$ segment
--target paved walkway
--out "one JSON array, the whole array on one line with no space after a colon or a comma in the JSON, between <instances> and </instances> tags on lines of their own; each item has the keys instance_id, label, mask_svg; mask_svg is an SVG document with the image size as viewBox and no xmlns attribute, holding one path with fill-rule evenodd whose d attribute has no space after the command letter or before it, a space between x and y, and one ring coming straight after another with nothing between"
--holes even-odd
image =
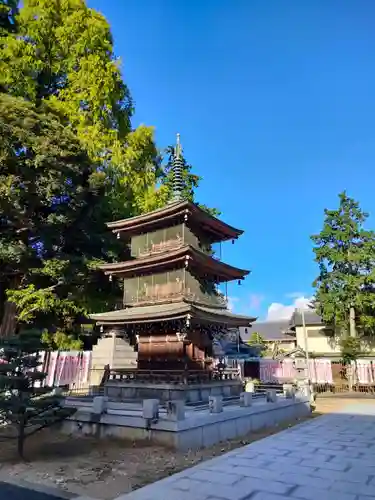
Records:
<instances>
[{"instance_id":1,"label":"paved walkway","mask_svg":"<svg viewBox=\"0 0 375 500\"><path fill-rule=\"evenodd\" d=\"M62 496L57 496L46 493L36 491L4 482L0 482L0 499L9 500L62 500Z\"/></svg>"},{"instance_id":2,"label":"paved walkway","mask_svg":"<svg viewBox=\"0 0 375 500\"><path fill-rule=\"evenodd\" d=\"M203 463L180 473L121 497L116 500L283 500L287 499L318 500L375 500L375 403L358 402L347 406L340 413L323 416Z\"/></svg>"},{"instance_id":3,"label":"paved walkway","mask_svg":"<svg viewBox=\"0 0 375 500\"><path fill-rule=\"evenodd\" d=\"M96 500L86 496L78 496L74 494L51 487L43 486L44 485L30 483L21 479L17 480L13 478L8 482L0 473L0 500Z\"/></svg>"}]
</instances>

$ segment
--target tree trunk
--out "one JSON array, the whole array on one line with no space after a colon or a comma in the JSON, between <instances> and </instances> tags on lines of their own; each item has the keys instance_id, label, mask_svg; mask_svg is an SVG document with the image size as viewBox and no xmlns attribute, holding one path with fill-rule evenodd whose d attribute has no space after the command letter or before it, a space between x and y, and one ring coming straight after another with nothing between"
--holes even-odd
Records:
<instances>
[{"instance_id":1,"label":"tree trunk","mask_svg":"<svg viewBox=\"0 0 375 500\"><path fill-rule=\"evenodd\" d=\"M353 390L353 369L351 361L346 367L346 374L348 382L349 391L352 392Z\"/></svg>"},{"instance_id":2,"label":"tree trunk","mask_svg":"<svg viewBox=\"0 0 375 500\"><path fill-rule=\"evenodd\" d=\"M4 305L3 315L0 327L0 338L8 337L14 335L15 333L17 322L17 314L16 305L12 302L6 301Z\"/></svg>"},{"instance_id":3,"label":"tree trunk","mask_svg":"<svg viewBox=\"0 0 375 500\"><path fill-rule=\"evenodd\" d=\"M20 419L18 429L17 448L19 457L23 459L24 459L24 452L25 432L25 417L23 413L20 417Z\"/></svg>"},{"instance_id":4,"label":"tree trunk","mask_svg":"<svg viewBox=\"0 0 375 500\"><path fill-rule=\"evenodd\" d=\"M356 337L356 325L355 321L356 321L355 315L355 311L354 307L351 306L350 308L349 315L349 324L350 336L352 337Z\"/></svg>"}]
</instances>

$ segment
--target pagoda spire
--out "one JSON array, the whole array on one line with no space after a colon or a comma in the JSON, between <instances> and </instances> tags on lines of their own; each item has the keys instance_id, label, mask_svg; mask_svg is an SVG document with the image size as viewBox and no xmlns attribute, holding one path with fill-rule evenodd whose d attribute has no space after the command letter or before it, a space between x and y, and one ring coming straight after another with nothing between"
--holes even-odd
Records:
<instances>
[{"instance_id":1,"label":"pagoda spire","mask_svg":"<svg viewBox=\"0 0 375 500\"><path fill-rule=\"evenodd\" d=\"M182 148L180 142L180 135L178 132L173 158L172 166L173 178L172 193L171 202L178 202L183 200L183 170L184 164L182 154Z\"/></svg>"}]
</instances>

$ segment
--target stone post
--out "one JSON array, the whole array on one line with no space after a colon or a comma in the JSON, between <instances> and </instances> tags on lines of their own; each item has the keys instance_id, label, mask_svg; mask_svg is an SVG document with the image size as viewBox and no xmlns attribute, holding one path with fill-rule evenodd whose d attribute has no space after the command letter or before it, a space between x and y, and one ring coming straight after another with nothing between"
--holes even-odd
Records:
<instances>
[{"instance_id":1,"label":"stone post","mask_svg":"<svg viewBox=\"0 0 375 500\"><path fill-rule=\"evenodd\" d=\"M157 399L145 399L147 400L143 400L143 418L146 420L153 421L158 420L159 416L159 400Z\"/></svg>"},{"instance_id":2,"label":"stone post","mask_svg":"<svg viewBox=\"0 0 375 500\"><path fill-rule=\"evenodd\" d=\"M253 406L252 405L253 394L250 392L242 392L240 396L240 406L247 407Z\"/></svg>"},{"instance_id":3,"label":"stone post","mask_svg":"<svg viewBox=\"0 0 375 500\"><path fill-rule=\"evenodd\" d=\"M298 386L298 392L303 396L309 398L311 397L311 391L309 382L306 380L302 380L304 381L299 381Z\"/></svg>"},{"instance_id":4,"label":"stone post","mask_svg":"<svg viewBox=\"0 0 375 500\"><path fill-rule=\"evenodd\" d=\"M277 402L277 395L276 390L268 390L266 393L266 401L269 402L273 403Z\"/></svg>"},{"instance_id":5,"label":"stone post","mask_svg":"<svg viewBox=\"0 0 375 500\"><path fill-rule=\"evenodd\" d=\"M210 396L209 399L209 407L210 413L221 413L223 410L223 400L222 396Z\"/></svg>"},{"instance_id":6,"label":"stone post","mask_svg":"<svg viewBox=\"0 0 375 500\"><path fill-rule=\"evenodd\" d=\"M169 420L176 421L180 421L185 419L185 402L182 400L173 400L167 402L167 417Z\"/></svg>"},{"instance_id":7,"label":"stone post","mask_svg":"<svg viewBox=\"0 0 375 500\"><path fill-rule=\"evenodd\" d=\"M253 381L247 381L245 387L245 392L250 393L254 393L255 391L255 385Z\"/></svg>"},{"instance_id":8,"label":"stone post","mask_svg":"<svg viewBox=\"0 0 375 500\"><path fill-rule=\"evenodd\" d=\"M102 396L96 396L98 397L94 397L93 401L92 410L94 414L101 414L105 412L106 407L108 399L106 397Z\"/></svg>"},{"instance_id":9,"label":"stone post","mask_svg":"<svg viewBox=\"0 0 375 500\"><path fill-rule=\"evenodd\" d=\"M294 399L295 395L295 389L293 385L294 384L283 384L283 393L286 399Z\"/></svg>"}]
</instances>

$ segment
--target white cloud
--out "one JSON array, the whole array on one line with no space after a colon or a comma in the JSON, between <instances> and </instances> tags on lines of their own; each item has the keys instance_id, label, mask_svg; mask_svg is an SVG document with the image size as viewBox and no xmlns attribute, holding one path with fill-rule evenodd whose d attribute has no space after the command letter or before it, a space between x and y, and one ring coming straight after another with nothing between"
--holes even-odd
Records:
<instances>
[{"instance_id":1,"label":"white cloud","mask_svg":"<svg viewBox=\"0 0 375 500\"><path fill-rule=\"evenodd\" d=\"M239 298L238 297L234 297L228 296L227 300L228 302L228 309L233 312L233 310L235 306L235 304L239 302Z\"/></svg>"},{"instance_id":2,"label":"white cloud","mask_svg":"<svg viewBox=\"0 0 375 500\"><path fill-rule=\"evenodd\" d=\"M251 294L249 300L249 306L251 311L258 311L264 299L264 296L260 294Z\"/></svg>"},{"instance_id":3,"label":"white cloud","mask_svg":"<svg viewBox=\"0 0 375 500\"><path fill-rule=\"evenodd\" d=\"M301 297L304 297L304 293L303 292L295 291L297 292L293 292L285 294L285 298L286 297L289 299L297 299Z\"/></svg>"},{"instance_id":4,"label":"white cloud","mask_svg":"<svg viewBox=\"0 0 375 500\"><path fill-rule=\"evenodd\" d=\"M312 298L308 298L303 296L296 297L291 304L273 303L268 307L267 316L266 320L269 321L283 320L290 319L293 313L296 308L303 309L308 309L311 302Z\"/></svg>"}]
</instances>

